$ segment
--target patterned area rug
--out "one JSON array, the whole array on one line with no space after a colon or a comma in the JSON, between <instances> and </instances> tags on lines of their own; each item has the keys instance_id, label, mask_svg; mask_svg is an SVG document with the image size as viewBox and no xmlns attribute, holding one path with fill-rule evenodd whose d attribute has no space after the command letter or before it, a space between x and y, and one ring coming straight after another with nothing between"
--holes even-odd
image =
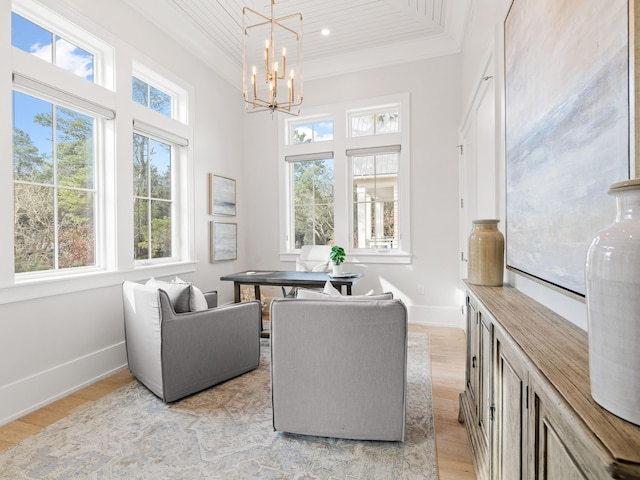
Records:
<instances>
[{"instance_id":1,"label":"patterned area rug","mask_svg":"<svg viewBox=\"0 0 640 480\"><path fill-rule=\"evenodd\" d=\"M386 479L438 479L432 409L429 340L426 334L411 333L409 337L407 425L405 442L354 441L287 434L272 431L271 416L269 363L269 340L261 340L261 363L259 369L167 406L139 383L133 382L65 418L0 454L0 479L26 479L153 479Z\"/></svg>"}]
</instances>

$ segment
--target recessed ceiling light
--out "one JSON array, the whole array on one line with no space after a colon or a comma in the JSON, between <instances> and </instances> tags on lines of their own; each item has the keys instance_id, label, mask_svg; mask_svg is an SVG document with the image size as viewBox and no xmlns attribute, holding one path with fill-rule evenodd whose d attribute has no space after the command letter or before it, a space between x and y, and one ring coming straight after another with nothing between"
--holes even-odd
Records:
<instances>
[{"instance_id":1,"label":"recessed ceiling light","mask_svg":"<svg viewBox=\"0 0 640 480\"><path fill-rule=\"evenodd\" d=\"M327 28L325 28L321 30L321 34L324 36L328 36L330 34L330 30Z\"/></svg>"}]
</instances>

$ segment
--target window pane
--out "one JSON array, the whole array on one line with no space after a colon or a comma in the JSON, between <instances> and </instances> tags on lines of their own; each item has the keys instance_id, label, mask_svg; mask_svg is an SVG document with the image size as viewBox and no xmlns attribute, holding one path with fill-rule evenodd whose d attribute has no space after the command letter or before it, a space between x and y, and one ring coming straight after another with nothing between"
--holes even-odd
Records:
<instances>
[{"instance_id":1,"label":"window pane","mask_svg":"<svg viewBox=\"0 0 640 480\"><path fill-rule=\"evenodd\" d=\"M148 196L148 177L149 169L147 163L147 159L149 158L148 147L148 138L134 133L133 136L133 176L134 196Z\"/></svg>"},{"instance_id":2,"label":"window pane","mask_svg":"<svg viewBox=\"0 0 640 480\"><path fill-rule=\"evenodd\" d=\"M94 78L94 55L82 49L60 37L56 36L55 51L55 65L80 77L93 82Z\"/></svg>"},{"instance_id":3,"label":"window pane","mask_svg":"<svg viewBox=\"0 0 640 480\"><path fill-rule=\"evenodd\" d=\"M11 25L12 31L12 45L21 50L41 58L52 64L52 33L17 14L12 11L12 21Z\"/></svg>"},{"instance_id":4,"label":"window pane","mask_svg":"<svg viewBox=\"0 0 640 480\"><path fill-rule=\"evenodd\" d=\"M15 273L48 270L55 268L54 257L54 247L55 243L54 230L54 213L53 188L44 186L15 183L14 188L14 243Z\"/></svg>"},{"instance_id":5,"label":"window pane","mask_svg":"<svg viewBox=\"0 0 640 480\"><path fill-rule=\"evenodd\" d=\"M58 220L59 268L69 268L95 265L95 250L94 192L60 189L58 193Z\"/></svg>"},{"instance_id":6,"label":"window pane","mask_svg":"<svg viewBox=\"0 0 640 480\"><path fill-rule=\"evenodd\" d=\"M162 201L151 201L151 242L152 258L163 258L172 256L172 238L171 203Z\"/></svg>"},{"instance_id":7,"label":"window pane","mask_svg":"<svg viewBox=\"0 0 640 480\"><path fill-rule=\"evenodd\" d=\"M374 113L350 114L350 119L351 137L356 137L394 133L399 132L399 111L386 111L382 110Z\"/></svg>"},{"instance_id":8,"label":"window pane","mask_svg":"<svg viewBox=\"0 0 640 480\"><path fill-rule=\"evenodd\" d=\"M13 92L14 104L14 191L15 213L15 273L95 265L95 203L94 180L95 168L94 145L94 118L70 109L63 108L18 92ZM63 188L72 186L74 190Z\"/></svg>"},{"instance_id":9,"label":"window pane","mask_svg":"<svg viewBox=\"0 0 640 480\"><path fill-rule=\"evenodd\" d=\"M171 146L167 144L151 139L149 142L150 155L150 168L151 190L150 196L154 198L171 199Z\"/></svg>"},{"instance_id":10,"label":"window pane","mask_svg":"<svg viewBox=\"0 0 640 480\"><path fill-rule=\"evenodd\" d=\"M301 162L292 163L294 186L293 184L294 196L293 204L294 214L294 240L295 248L299 248L303 245L311 245L315 244L326 245L334 238L334 172L332 159Z\"/></svg>"},{"instance_id":11,"label":"window pane","mask_svg":"<svg viewBox=\"0 0 640 480\"><path fill-rule=\"evenodd\" d=\"M399 248L397 223L398 213L397 207L398 197L398 161L399 157L397 153L352 157L352 168L354 212L353 232L353 247L378 249L383 248Z\"/></svg>"},{"instance_id":12,"label":"window pane","mask_svg":"<svg viewBox=\"0 0 640 480\"><path fill-rule=\"evenodd\" d=\"M297 144L317 142L333 140L333 126L334 124L332 120L327 120L319 122L299 124L291 126L291 135L290 144Z\"/></svg>"},{"instance_id":13,"label":"window pane","mask_svg":"<svg viewBox=\"0 0 640 480\"><path fill-rule=\"evenodd\" d=\"M393 112L391 113L387 112L387 113L376 114L375 134L397 133L399 131L398 112Z\"/></svg>"},{"instance_id":14,"label":"window pane","mask_svg":"<svg viewBox=\"0 0 640 480\"><path fill-rule=\"evenodd\" d=\"M314 123L313 126L314 142L333 140L333 121L326 121L322 122Z\"/></svg>"},{"instance_id":15,"label":"window pane","mask_svg":"<svg viewBox=\"0 0 640 480\"><path fill-rule=\"evenodd\" d=\"M14 91L13 96L14 157L14 179L42 183L53 183L53 166L52 159L53 153L51 116L53 107L51 103Z\"/></svg>"},{"instance_id":16,"label":"window pane","mask_svg":"<svg viewBox=\"0 0 640 480\"><path fill-rule=\"evenodd\" d=\"M65 108L56 107L56 149L58 182L60 185L81 188L93 188L94 178L94 145L94 118Z\"/></svg>"},{"instance_id":17,"label":"window pane","mask_svg":"<svg viewBox=\"0 0 640 480\"><path fill-rule=\"evenodd\" d=\"M150 88L150 102L149 106L151 109L171 118L171 96L160 90L152 86Z\"/></svg>"},{"instance_id":18,"label":"window pane","mask_svg":"<svg viewBox=\"0 0 640 480\"><path fill-rule=\"evenodd\" d=\"M149 85L141 80L133 76L132 81L132 100L135 102L144 106L148 106L149 104L148 95Z\"/></svg>"},{"instance_id":19,"label":"window pane","mask_svg":"<svg viewBox=\"0 0 640 480\"><path fill-rule=\"evenodd\" d=\"M94 55L32 22L12 12L12 45L22 50L83 78L93 82L94 78ZM55 37L55 49L51 46Z\"/></svg>"},{"instance_id":20,"label":"window pane","mask_svg":"<svg viewBox=\"0 0 640 480\"><path fill-rule=\"evenodd\" d=\"M134 256L135 260L143 260L149 258L149 228L148 224L149 214L149 202L145 199L134 199Z\"/></svg>"},{"instance_id":21,"label":"window pane","mask_svg":"<svg viewBox=\"0 0 640 480\"><path fill-rule=\"evenodd\" d=\"M145 260L172 257L172 190L171 157L172 145L155 140L139 134L134 134L133 140L134 184L134 260Z\"/></svg>"},{"instance_id":22,"label":"window pane","mask_svg":"<svg viewBox=\"0 0 640 480\"><path fill-rule=\"evenodd\" d=\"M366 114L364 115L355 115L351 116L351 136L356 137L372 135L374 134L374 114Z\"/></svg>"},{"instance_id":23,"label":"window pane","mask_svg":"<svg viewBox=\"0 0 640 480\"><path fill-rule=\"evenodd\" d=\"M313 140L313 124L303 124L301 125L297 125L293 127L291 142L291 144L296 144L311 143Z\"/></svg>"}]
</instances>

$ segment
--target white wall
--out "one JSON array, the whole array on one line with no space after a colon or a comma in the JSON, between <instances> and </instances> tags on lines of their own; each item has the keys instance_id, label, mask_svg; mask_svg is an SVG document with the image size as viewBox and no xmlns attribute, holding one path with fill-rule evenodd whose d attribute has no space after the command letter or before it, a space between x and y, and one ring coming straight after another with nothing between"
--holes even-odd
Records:
<instances>
[{"instance_id":1,"label":"white wall","mask_svg":"<svg viewBox=\"0 0 640 480\"><path fill-rule=\"evenodd\" d=\"M497 180L500 191L498 211L503 222L505 218L504 175L504 127L503 100L504 96L503 39L503 24L511 4L511 0L488 0L481 3L472 3L473 7L461 54L462 87L461 94L462 100L460 118L463 118L470 106L477 83L483 73L488 56L492 55L496 88L497 115L496 120L496 170L499 174ZM587 325L585 304L508 270L505 274L505 282L509 283L570 321L584 329ZM490 191L478 192L482 195L493 196L496 192ZM490 202L494 199L486 199Z\"/></svg>"},{"instance_id":2,"label":"white wall","mask_svg":"<svg viewBox=\"0 0 640 480\"><path fill-rule=\"evenodd\" d=\"M460 107L459 102L460 79L459 56L454 55L351 74L305 82L302 115L305 107L328 105L350 100L409 92L411 100L411 218L413 256L411 265L385 265L381 264L349 265L350 270L365 272L365 276L354 288L354 293L363 293L371 289L392 291L409 306L409 322L462 326L461 303L458 278L458 202L457 127ZM265 113L248 115L245 122L245 148L246 180L252 193L247 224L243 226L247 235L247 263L253 268L292 268L292 264L279 261L279 193L278 162L277 121ZM418 284L425 286L425 295L417 295Z\"/></svg>"},{"instance_id":3,"label":"white wall","mask_svg":"<svg viewBox=\"0 0 640 480\"><path fill-rule=\"evenodd\" d=\"M0 400L0 424L4 424L26 413L110 374L126 365L120 284L123 279L141 280L155 273L134 271L112 276L110 285L71 293L0 304ZM207 173L212 172L238 179L238 197L246 196L248 184L243 179L242 150L243 146L242 127L244 119L240 92L226 82L119 0L104 2L88 2L81 0L48 0L43 2L51 8L57 10L118 48L118 65L127 67L132 56L147 58L191 84L195 92L193 159L194 238L197 267L195 272L185 273L177 268L175 272L206 290L219 286L219 278L224 272L244 269L241 261L215 265L208 264L208 223L210 219L207 208ZM11 108L11 80L0 82L0 96L3 107L0 111L0 125L3 162L11 162ZM0 54L2 79L10 79L10 2L0 2ZM249 202L240 201L238 214L234 221L244 225ZM10 229L0 229L0 244L11 242ZM116 162L131 162L130 157L123 155ZM241 252L245 247L242 235L238 245ZM5 286L6 293L16 290Z\"/></svg>"}]
</instances>

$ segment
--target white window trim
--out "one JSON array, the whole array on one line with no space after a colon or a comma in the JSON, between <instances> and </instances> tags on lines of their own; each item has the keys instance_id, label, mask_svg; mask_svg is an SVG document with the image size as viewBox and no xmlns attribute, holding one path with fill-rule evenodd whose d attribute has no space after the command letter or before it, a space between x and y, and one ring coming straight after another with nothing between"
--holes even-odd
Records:
<instances>
[{"instance_id":1,"label":"white window trim","mask_svg":"<svg viewBox=\"0 0 640 480\"><path fill-rule=\"evenodd\" d=\"M290 247L291 220L289 213L291 182L288 166L284 159L288 156L311 154L330 151L334 151L334 167L335 243L344 247L347 253L346 263L381 264L410 264L412 260L410 221L411 215L410 180L410 98L409 93L365 99L319 107L306 108L303 112L304 116L293 120L279 115L279 168L280 196L279 201L280 217L280 251L279 256L281 261L295 261L299 253ZM384 249L367 251L363 249L353 250L352 245L352 232L353 206L350 182L351 178L347 150L382 147L391 145L401 145L399 164L400 173L398 178L399 226L400 245L398 249ZM399 123L400 132L363 137L348 138L348 114L355 111L375 111L386 108L390 105L400 105ZM323 119L334 120L334 137L332 141L313 142L306 144L288 145L287 140L291 130L289 126L292 122L296 123L315 122ZM337 208L343 204L346 208Z\"/></svg>"},{"instance_id":2,"label":"white window trim","mask_svg":"<svg viewBox=\"0 0 640 480\"><path fill-rule=\"evenodd\" d=\"M0 251L4 260L0 265L0 304L11 303L105 287L119 288L123 280L141 281L153 276L174 276L196 271L194 228L193 168L191 156L185 151L185 158L180 160L180 194L184 200L180 207L182 242L181 261L149 266L134 266L130 236L132 229L125 223L133 218L132 203L126 193L132 191L131 171L127 172L122 161L105 161L101 166L104 184L102 193L105 197L100 214L107 218L99 234L105 246L104 269L70 269L62 274L43 277L36 275L16 281L14 270L13 235L7 235L7 241L0 241ZM7 43L0 46L1 56L12 60L1 65L0 93L7 104L11 104L12 79L9 73L16 73L34 79L42 79L49 85L71 93L114 111L117 105L128 105L117 110L117 118L112 121L104 121L104 137L95 145L108 158L119 158L131 151L132 119L136 117L154 124L157 118L134 114L131 98L131 75L132 54L141 57L114 36L77 14L73 9L61 4L53 11L31 0L12 0L12 10L94 54L94 83L90 82L53 64L44 61ZM169 72L164 75L183 90L188 103L182 111L186 121L179 122L147 109L150 114L156 114L162 129L171 131L191 142L193 135L190 104L193 100L193 88ZM13 162L5 162L0 168L0 199L13 206ZM5 158L13 158L12 139L12 115L0 115L0 149ZM1 223L13 229L13 207L0 212ZM128 79L128 85L121 81L115 90L116 50L119 76ZM98 53L103 55L103 67L98 68ZM166 73L161 67L147 61L155 70ZM121 103L118 99L120 95L126 97ZM97 39L96 32L105 40ZM131 205L127 211L122 205Z\"/></svg>"}]
</instances>

